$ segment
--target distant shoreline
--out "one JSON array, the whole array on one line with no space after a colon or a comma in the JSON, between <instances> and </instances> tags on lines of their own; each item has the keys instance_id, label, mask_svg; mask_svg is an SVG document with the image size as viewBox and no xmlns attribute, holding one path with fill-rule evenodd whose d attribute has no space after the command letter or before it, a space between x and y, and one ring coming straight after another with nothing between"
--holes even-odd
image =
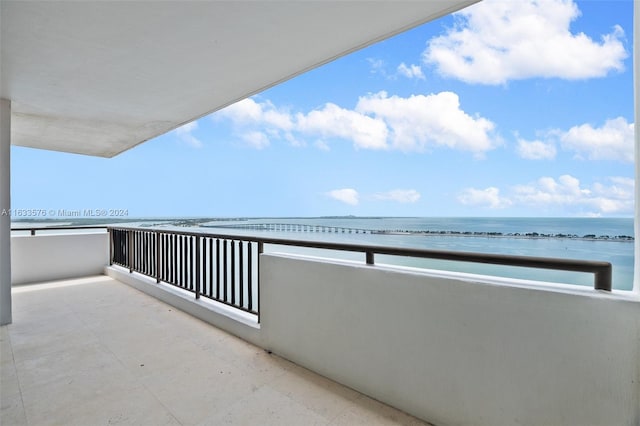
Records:
<instances>
[{"instance_id":1,"label":"distant shoreline","mask_svg":"<svg viewBox=\"0 0 640 426\"><path fill-rule=\"evenodd\" d=\"M573 233L512 232L486 231L465 231L443 230L413 229L386 229L360 228L346 226L311 223L286 223L280 222L244 223L257 220L300 219L310 220L317 219L363 219L355 217L337 217L297 218L143 218L119 218L115 219L93 218L23 219L11 223L26 228L37 223L46 226L60 224L70 227L92 225L102 225L107 226L130 222L139 222L141 227L152 226L174 226L184 228L196 228L252 230L259 232L334 233L344 233L380 235L443 237L471 237L494 238L529 239L559 239L589 241L633 242L635 238L629 235L599 235L590 233L581 235ZM223 224L217 225L216 222L231 222L231 224Z\"/></svg>"},{"instance_id":2,"label":"distant shoreline","mask_svg":"<svg viewBox=\"0 0 640 426\"><path fill-rule=\"evenodd\" d=\"M534 232L530 233L506 233L496 232L468 231L464 232L458 231L415 231L407 230L403 231L399 230L392 231L382 230L372 230L372 234L395 235L440 236L467 237L513 238L528 239L547 239L551 238L562 239L585 240L590 241L603 241L630 242L634 241L634 237L625 235L614 236L589 234L581 236L574 234L547 234Z\"/></svg>"}]
</instances>

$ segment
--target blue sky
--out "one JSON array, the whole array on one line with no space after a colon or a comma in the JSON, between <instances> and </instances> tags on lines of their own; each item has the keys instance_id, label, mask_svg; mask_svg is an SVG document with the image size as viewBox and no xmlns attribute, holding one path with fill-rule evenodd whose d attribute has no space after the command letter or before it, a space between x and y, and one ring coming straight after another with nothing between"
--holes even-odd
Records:
<instances>
[{"instance_id":1,"label":"blue sky","mask_svg":"<svg viewBox=\"0 0 640 426\"><path fill-rule=\"evenodd\" d=\"M126 209L130 217L227 216L311 216L334 215L383 216L576 216L629 217L633 215L633 0L572 2L567 0L509 1L486 0L453 16L445 17L335 61L109 159L105 159L12 146L12 204L15 209Z\"/></svg>"}]
</instances>

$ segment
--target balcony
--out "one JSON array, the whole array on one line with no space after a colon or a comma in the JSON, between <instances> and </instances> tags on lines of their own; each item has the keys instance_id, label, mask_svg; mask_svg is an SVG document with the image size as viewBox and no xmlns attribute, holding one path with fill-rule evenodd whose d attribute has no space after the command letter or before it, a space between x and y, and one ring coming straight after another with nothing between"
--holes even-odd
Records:
<instances>
[{"instance_id":1,"label":"balcony","mask_svg":"<svg viewBox=\"0 0 640 426\"><path fill-rule=\"evenodd\" d=\"M3 418L38 423L147 423L190 424L259 423L382 424L494 424L635 425L640 417L640 338L640 305L637 294L396 267L368 263L369 255L361 262L288 254L274 249L248 256L246 250L231 249L228 242L187 243L189 234L180 243L143 236L150 231L118 235L111 233L13 236L13 272L25 284L14 288L14 324L3 327ZM108 275L29 286L29 274L46 273L60 279L62 274L83 276L94 267ZM248 297L247 278L251 276L255 291ZM239 273L240 258L247 272ZM156 297L151 299L131 287ZM376 401L399 408L400 412Z\"/></svg>"},{"instance_id":2,"label":"balcony","mask_svg":"<svg viewBox=\"0 0 640 426\"><path fill-rule=\"evenodd\" d=\"M217 424L307 424L330 425L373 424L425 424L414 418L265 351L106 276L94 276L14 287L14 324L1 327L2 369L2 425L34 425L55 424L78 425L119 424L161 425Z\"/></svg>"},{"instance_id":3,"label":"balcony","mask_svg":"<svg viewBox=\"0 0 640 426\"><path fill-rule=\"evenodd\" d=\"M140 232L11 236L10 216L0 214L0 325L2 368L2 424L288 424L412 424L421 422L403 412L437 425L640 425L640 279L631 292L611 291L605 265L573 265L594 272L594 289L457 273L394 267L376 263L376 253L365 248L361 262L260 250L260 244L238 246L225 241L220 249L211 238L185 235L158 238ZM0 96L0 211L11 211L11 144L108 158L191 121L363 47L471 5L476 0L447 0L430 2L256 2L252 7L232 2L2 2L2 92ZM636 183L640 178L639 135L635 133ZM545 259L536 267L562 266ZM640 253L640 233L636 229L635 250ZM634 61L634 82L638 83L638 60ZM635 21L640 20L640 7L633 8ZM636 130L640 121L636 98Z\"/></svg>"}]
</instances>

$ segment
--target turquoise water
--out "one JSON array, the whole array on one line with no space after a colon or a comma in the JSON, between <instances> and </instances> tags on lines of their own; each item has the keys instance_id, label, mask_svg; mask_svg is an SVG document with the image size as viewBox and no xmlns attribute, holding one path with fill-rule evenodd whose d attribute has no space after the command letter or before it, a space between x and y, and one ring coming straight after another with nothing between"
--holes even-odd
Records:
<instances>
[{"instance_id":1,"label":"turquoise water","mask_svg":"<svg viewBox=\"0 0 640 426\"><path fill-rule=\"evenodd\" d=\"M309 240L328 241L402 247L492 253L532 256L607 261L613 264L613 285L615 289L630 290L633 282L634 242L630 239L634 234L633 218L374 218L340 217L336 218L271 218L224 221L218 220L201 224L210 232ZM593 274L443 261L399 257L377 256L376 262L499 276L593 286ZM353 231L334 229L330 232L313 232L298 230L273 230L241 229L250 225L260 225L277 224L320 226L349 229ZM319 254L361 260L362 254L335 253L321 253L317 251L278 246L269 248L274 251ZM412 233L355 233L354 229L405 231ZM464 232L479 233L483 235L465 235ZM556 237L560 234L573 237ZM501 235L492 237L489 233Z\"/></svg>"}]
</instances>

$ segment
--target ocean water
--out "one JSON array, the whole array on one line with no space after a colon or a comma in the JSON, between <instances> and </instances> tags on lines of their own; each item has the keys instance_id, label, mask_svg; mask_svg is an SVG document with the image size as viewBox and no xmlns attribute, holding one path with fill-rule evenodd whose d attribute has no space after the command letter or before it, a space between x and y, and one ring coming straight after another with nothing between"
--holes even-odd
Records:
<instances>
[{"instance_id":1,"label":"ocean water","mask_svg":"<svg viewBox=\"0 0 640 426\"><path fill-rule=\"evenodd\" d=\"M295 239L381 245L385 246L504 254L530 256L607 261L613 264L613 285L615 289L628 290L632 288L634 259L634 224L632 218L392 218L324 217L320 218L274 218L219 220L201 223L199 227L211 232ZM424 268L437 269L588 286L593 286L593 274L444 261L388 256L376 256L376 262ZM266 246L265 251L303 253L360 260L364 255L357 253L342 253L282 246ZM364 233L360 230L389 231L384 233ZM324 230L317 228L312 232L309 227L332 227ZM273 230L262 230L261 227L271 227Z\"/></svg>"},{"instance_id":2,"label":"ocean water","mask_svg":"<svg viewBox=\"0 0 640 426\"><path fill-rule=\"evenodd\" d=\"M289 218L202 218L142 219L120 220L114 225L170 228L220 234L269 237L313 241L325 241L397 247L490 253L544 257L607 261L613 265L613 288L621 290L631 290L633 281L634 253L634 224L632 218L440 218L350 217ZM593 286L593 274L446 261L377 255L376 262L422 268L436 269L587 286ZM364 254L291 247L265 245L266 252L285 252L364 261ZM14 222L13 227L60 225L70 226L99 224L95 220L83 219L41 222Z\"/></svg>"}]
</instances>

